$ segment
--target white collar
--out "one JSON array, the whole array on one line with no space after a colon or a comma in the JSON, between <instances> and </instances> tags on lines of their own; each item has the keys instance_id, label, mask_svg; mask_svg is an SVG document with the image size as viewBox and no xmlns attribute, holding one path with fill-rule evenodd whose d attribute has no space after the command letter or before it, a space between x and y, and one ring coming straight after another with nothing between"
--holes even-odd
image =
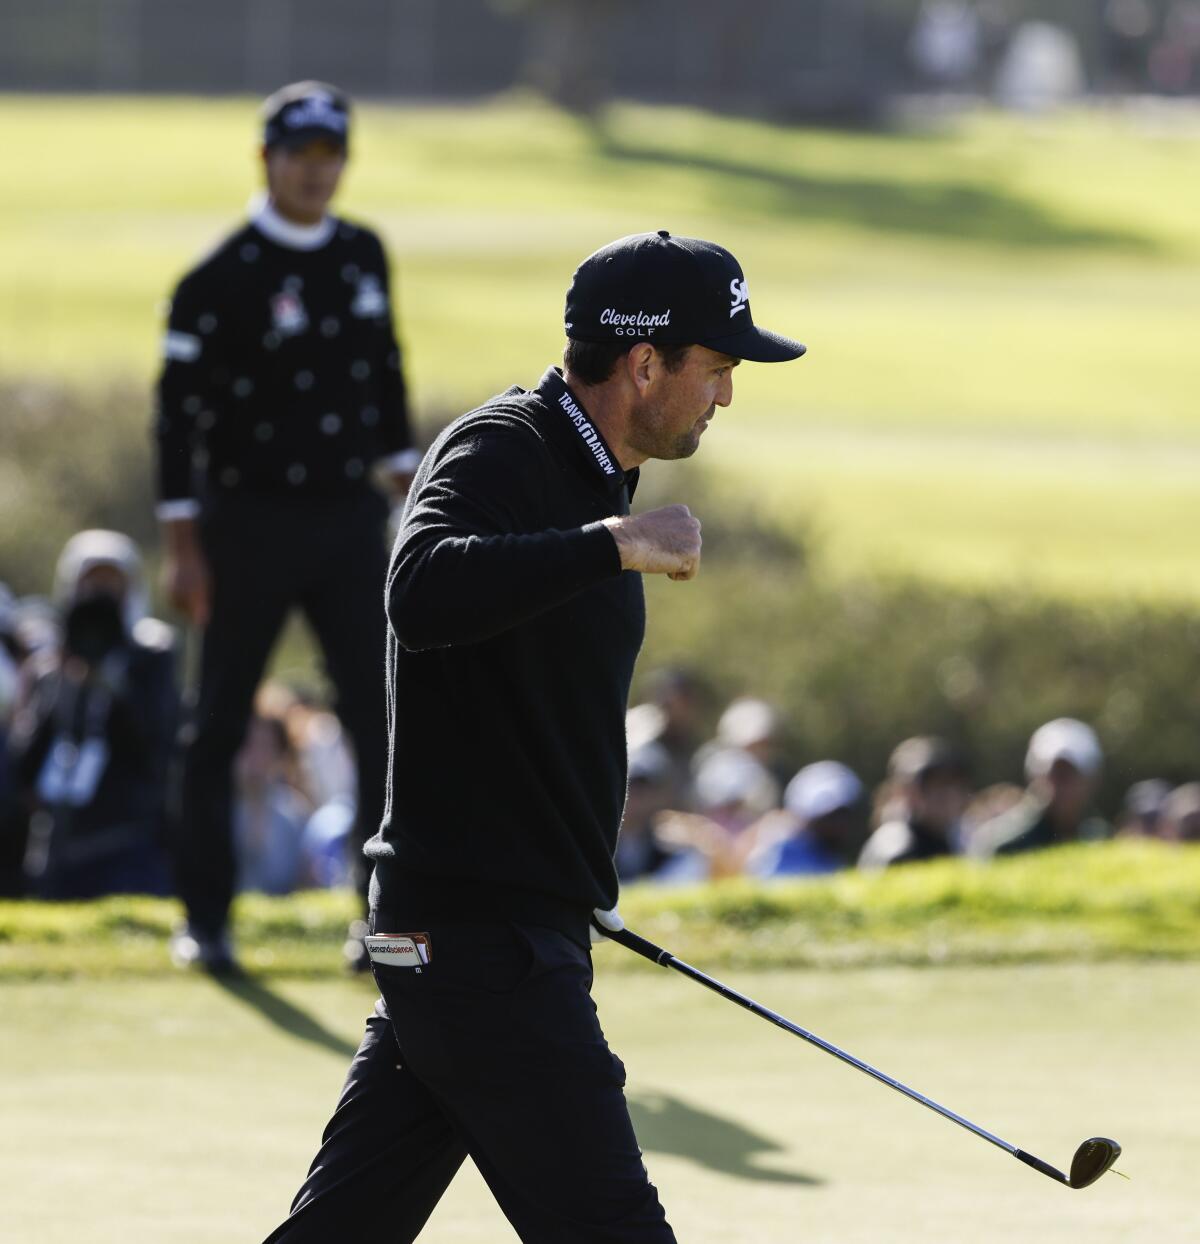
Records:
<instances>
[{"instance_id":1,"label":"white collar","mask_svg":"<svg viewBox=\"0 0 1200 1244\"><path fill-rule=\"evenodd\" d=\"M318 223L311 225L303 225L287 220L274 208L269 199L263 198L261 202L252 206L251 222L255 228L270 240L286 248L301 251L313 251L326 245L333 235L337 222L332 216L327 215Z\"/></svg>"}]
</instances>

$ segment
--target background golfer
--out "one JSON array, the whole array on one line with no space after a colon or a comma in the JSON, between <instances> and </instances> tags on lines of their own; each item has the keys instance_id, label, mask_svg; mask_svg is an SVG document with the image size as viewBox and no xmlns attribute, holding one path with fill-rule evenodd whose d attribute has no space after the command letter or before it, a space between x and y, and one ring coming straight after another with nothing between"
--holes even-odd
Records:
<instances>
[{"instance_id":1,"label":"background golfer","mask_svg":"<svg viewBox=\"0 0 1200 1244\"><path fill-rule=\"evenodd\" d=\"M387 263L375 234L327 213L348 157L349 105L342 93L317 82L303 82L282 89L264 103L263 158L268 194L249 221L182 279L172 298L157 412L159 506L168 595L205 632L195 726L185 757L177 872L188 921L172 941L175 960L220 973L235 967L226 927L235 878L231 817L231 769L268 656L292 607L302 608L319 642L336 695L335 707L354 746L358 774L357 843L377 830L382 811L386 770L384 695L378 678L384 651L384 624L378 605L384 582L386 500L372 485L372 467L381 462L395 491L404 492L420 457L411 445L403 377L390 307Z\"/></svg>"},{"instance_id":2,"label":"background golfer","mask_svg":"<svg viewBox=\"0 0 1200 1244\"><path fill-rule=\"evenodd\" d=\"M366 852L373 858L371 959L381 995L306 1183L271 1241L413 1240L468 1153L522 1240L546 1244L674 1240L642 1161L623 1096L623 1066L607 1047L591 999L590 922L619 929L614 851L626 788L624 710L645 623L641 572L690 579L700 560L700 525L681 504L630 516L640 463L692 455L716 410L732 401L732 371L738 362L797 359L805 347L754 326L746 282L736 259L718 245L662 232L622 238L583 261L567 294L565 370L549 369L532 392L514 387L448 427L417 474L388 572L388 676L392 749L388 808Z\"/></svg>"}]
</instances>

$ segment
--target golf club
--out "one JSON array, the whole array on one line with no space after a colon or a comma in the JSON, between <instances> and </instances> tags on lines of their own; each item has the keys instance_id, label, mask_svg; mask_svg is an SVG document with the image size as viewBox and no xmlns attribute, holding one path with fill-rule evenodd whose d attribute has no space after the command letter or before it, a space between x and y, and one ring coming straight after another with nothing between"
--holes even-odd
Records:
<instances>
[{"instance_id":1,"label":"golf club","mask_svg":"<svg viewBox=\"0 0 1200 1244\"><path fill-rule=\"evenodd\" d=\"M1081 1143L1075 1152L1068 1175L1037 1157L1007 1142L751 999L677 958L664 949L627 929L615 931L597 926L606 937L663 967L672 968L756 1015L801 1038L975 1134L1048 1177L1071 1188L1079 1189L1091 1185L1110 1169L1121 1153L1121 1146L1116 1141L1101 1137L1093 1137Z\"/></svg>"}]
</instances>

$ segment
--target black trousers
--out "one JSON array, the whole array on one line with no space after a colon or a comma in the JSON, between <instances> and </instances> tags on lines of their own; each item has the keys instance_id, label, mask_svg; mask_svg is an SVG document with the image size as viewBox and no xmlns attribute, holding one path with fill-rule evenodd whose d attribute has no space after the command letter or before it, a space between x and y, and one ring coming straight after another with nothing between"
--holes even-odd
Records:
<instances>
[{"instance_id":1,"label":"black trousers","mask_svg":"<svg viewBox=\"0 0 1200 1244\"><path fill-rule=\"evenodd\" d=\"M607 1047L590 994L592 975L590 954L557 931L508 924L464 924L409 930L431 934L431 962L421 969L373 964L381 994L320 1148L286 1221L268 1237L267 1244L328 1244L332 1241L404 1244L415 1239L465 1157L469 1153L522 1242L533 1244L672 1244L675 1240L642 1162L625 1101L623 1066Z\"/></svg>"},{"instance_id":2,"label":"black trousers","mask_svg":"<svg viewBox=\"0 0 1200 1244\"><path fill-rule=\"evenodd\" d=\"M193 927L212 936L224 931L236 881L232 829L232 761L243 740L254 697L269 656L291 608L300 607L316 635L336 696L335 709L353 744L359 774L355 853L364 900L367 874L360 844L377 830L383 812L388 748L384 675L386 617L384 609L386 501L371 489L350 497L306 502L223 493L204 506L200 534L213 578L211 617L204 632L198 693L191 738L184 755L175 859L177 885Z\"/></svg>"}]
</instances>

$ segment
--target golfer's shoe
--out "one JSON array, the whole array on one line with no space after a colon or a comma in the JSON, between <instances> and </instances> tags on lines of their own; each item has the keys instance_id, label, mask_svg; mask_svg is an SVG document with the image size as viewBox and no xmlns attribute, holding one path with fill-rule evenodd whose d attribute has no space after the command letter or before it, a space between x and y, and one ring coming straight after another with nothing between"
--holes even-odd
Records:
<instances>
[{"instance_id":1,"label":"golfer's shoe","mask_svg":"<svg viewBox=\"0 0 1200 1244\"><path fill-rule=\"evenodd\" d=\"M170 953L173 963L181 969L194 969L204 971L214 976L230 976L238 974L240 970L227 935L205 936L186 924L175 930L170 943Z\"/></svg>"}]
</instances>

